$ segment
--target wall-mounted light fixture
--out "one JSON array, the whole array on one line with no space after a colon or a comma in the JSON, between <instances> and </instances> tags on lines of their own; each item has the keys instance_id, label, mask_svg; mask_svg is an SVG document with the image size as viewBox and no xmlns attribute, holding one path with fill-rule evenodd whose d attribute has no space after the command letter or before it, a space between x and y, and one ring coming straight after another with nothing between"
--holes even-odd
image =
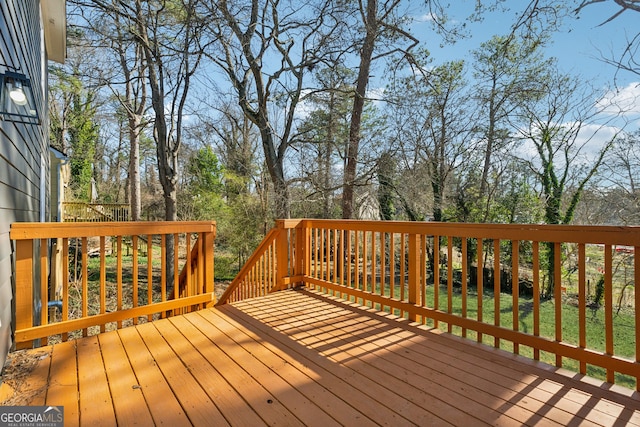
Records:
<instances>
[{"instance_id":1,"label":"wall-mounted light fixture","mask_svg":"<svg viewBox=\"0 0 640 427\"><path fill-rule=\"evenodd\" d=\"M0 116L5 120L16 122L36 124L40 122L30 82L28 78L23 74L6 70L5 73L0 75Z\"/></svg>"}]
</instances>

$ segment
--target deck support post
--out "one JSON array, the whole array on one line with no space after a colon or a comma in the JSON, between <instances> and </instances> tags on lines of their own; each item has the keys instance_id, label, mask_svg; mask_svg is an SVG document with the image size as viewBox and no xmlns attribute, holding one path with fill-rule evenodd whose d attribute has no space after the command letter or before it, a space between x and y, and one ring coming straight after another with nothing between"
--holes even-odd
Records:
<instances>
[{"instance_id":1,"label":"deck support post","mask_svg":"<svg viewBox=\"0 0 640 427\"><path fill-rule=\"evenodd\" d=\"M34 281L33 244L33 239L16 241L16 268L15 281L16 285L15 294L16 330L26 329L34 326L33 320L34 320L33 306L34 302L34 292L33 285ZM33 341L16 342L16 349L24 349L33 347Z\"/></svg>"}]
</instances>

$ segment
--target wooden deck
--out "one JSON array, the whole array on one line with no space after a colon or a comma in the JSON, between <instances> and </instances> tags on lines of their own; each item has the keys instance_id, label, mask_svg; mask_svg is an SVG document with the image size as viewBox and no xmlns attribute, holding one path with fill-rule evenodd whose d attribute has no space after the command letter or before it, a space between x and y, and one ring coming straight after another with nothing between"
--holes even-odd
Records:
<instances>
[{"instance_id":1,"label":"wooden deck","mask_svg":"<svg viewBox=\"0 0 640 427\"><path fill-rule=\"evenodd\" d=\"M35 350L46 353L28 378L30 405L65 405L65 425L184 425L213 426L303 425L316 426L347 425L453 425L458 426L489 425L640 425L640 399L635 392L566 373L526 359L383 316L306 291L290 290L215 308Z\"/></svg>"}]
</instances>

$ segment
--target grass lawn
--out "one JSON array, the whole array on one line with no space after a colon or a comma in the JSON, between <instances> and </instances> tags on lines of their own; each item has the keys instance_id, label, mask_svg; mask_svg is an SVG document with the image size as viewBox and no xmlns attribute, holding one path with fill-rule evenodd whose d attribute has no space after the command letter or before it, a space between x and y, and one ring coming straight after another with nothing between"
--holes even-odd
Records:
<instances>
[{"instance_id":1,"label":"grass lawn","mask_svg":"<svg viewBox=\"0 0 640 427\"><path fill-rule=\"evenodd\" d=\"M635 319L633 310L625 309L616 314L614 309L614 355L631 359L635 358ZM586 327L586 339L587 347L594 350L604 352L605 348L604 308L594 310L587 308ZM562 341L578 346L579 331L577 298L563 298L562 313ZM540 302L540 335L553 340L555 336L555 303L552 299ZM533 334L533 299L529 297L520 297L518 301L518 330L525 333ZM509 329L513 329L513 300L511 294L501 293L500 298L500 326ZM494 324L494 303L493 292L484 292L482 299L482 322L490 324ZM477 320L478 306L477 292L469 290L467 298L467 317ZM459 290L453 290L452 307L453 314L462 315L463 298ZM603 381L606 377L606 371L600 367L587 365L587 374ZM631 388L635 388L635 378L616 373L616 383ZM446 311L448 303L446 286L441 286L439 294L439 309ZM579 373L579 363L573 359L563 358L563 367ZM555 355L540 351L540 360L551 365L555 365ZM533 349L520 345L519 354L533 359ZM428 306L433 307L433 286L428 286L426 296ZM501 339L500 348L513 352L513 343ZM494 346L494 337L485 335L482 340L486 345ZM462 336L462 328L453 326L452 332L456 335ZM477 340L476 332L467 330L467 338ZM440 322L438 326L443 331L448 330L448 324ZM433 321L429 319L426 324L433 327ZM395 294L400 295L397 289Z\"/></svg>"}]
</instances>

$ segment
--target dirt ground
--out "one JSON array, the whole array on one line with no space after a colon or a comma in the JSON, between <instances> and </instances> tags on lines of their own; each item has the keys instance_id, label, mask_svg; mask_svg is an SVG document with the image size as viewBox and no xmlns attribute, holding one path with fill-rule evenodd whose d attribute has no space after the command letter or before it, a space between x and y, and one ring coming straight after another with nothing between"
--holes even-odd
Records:
<instances>
[{"instance_id":1,"label":"dirt ground","mask_svg":"<svg viewBox=\"0 0 640 427\"><path fill-rule=\"evenodd\" d=\"M28 382L29 376L43 358L50 357L50 353L46 351L30 351L22 350L13 352L9 354L1 378L2 383L0 386L0 406L18 406L30 404L31 400L42 391Z\"/></svg>"}]
</instances>

